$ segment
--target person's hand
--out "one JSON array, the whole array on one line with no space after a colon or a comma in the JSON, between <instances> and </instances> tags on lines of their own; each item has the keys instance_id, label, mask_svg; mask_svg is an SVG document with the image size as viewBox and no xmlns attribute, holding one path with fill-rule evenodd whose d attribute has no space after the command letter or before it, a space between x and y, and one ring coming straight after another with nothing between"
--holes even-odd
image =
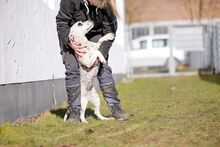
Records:
<instances>
[{"instance_id":1,"label":"person's hand","mask_svg":"<svg viewBox=\"0 0 220 147\"><path fill-rule=\"evenodd\" d=\"M82 55L86 53L84 48L87 47L79 43L74 41L70 41L69 44L70 47L75 51L76 55L77 55L81 57L84 56Z\"/></svg>"}]
</instances>

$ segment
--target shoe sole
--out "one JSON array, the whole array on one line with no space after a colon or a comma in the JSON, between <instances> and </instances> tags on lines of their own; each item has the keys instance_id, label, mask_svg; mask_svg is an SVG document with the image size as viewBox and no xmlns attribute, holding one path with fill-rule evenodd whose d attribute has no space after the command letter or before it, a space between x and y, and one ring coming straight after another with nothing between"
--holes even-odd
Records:
<instances>
[{"instance_id":1,"label":"shoe sole","mask_svg":"<svg viewBox=\"0 0 220 147\"><path fill-rule=\"evenodd\" d=\"M124 118L126 119L120 118L118 119L114 117L108 117L112 120L124 121L128 121L130 119L128 118Z\"/></svg>"}]
</instances>

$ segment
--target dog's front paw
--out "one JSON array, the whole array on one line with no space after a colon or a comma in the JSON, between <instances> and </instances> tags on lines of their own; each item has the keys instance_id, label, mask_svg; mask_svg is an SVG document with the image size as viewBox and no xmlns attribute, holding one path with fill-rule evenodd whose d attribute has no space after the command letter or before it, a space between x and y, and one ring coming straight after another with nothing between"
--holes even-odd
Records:
<instances>
[{"instance_id":1,"label":"dog's front paw","mask_svg":"<svg viewBox=\"0 0 220 147\"><path fill-rule=\"evenodd\" d=\"M113 33L109 33L105 35L99 39L99 43L101 43L105 41L112 40L114 39L115 35Z\"/></svg>"},{"instance_id":2,"label":"dog's front paw","mask_svg":"<svg viewBox=\"0 0 220 147\"><path fill-rule=\"evenodd\" d=\"M109 33L104 36L107 40L112 40L116 37L115 36L113 33Z\"/></svg>"},{"instance_id":3,"label":"dog's front paw","mask_svg":"<svg viewBox=\"0 0 220 147\"><path fill-rule=\"evenodd\" d=\"M106 62L105 58L101 58L101 60L99 57L100 62L104 64L106 64Z\"/></svg>"}]
</instances>

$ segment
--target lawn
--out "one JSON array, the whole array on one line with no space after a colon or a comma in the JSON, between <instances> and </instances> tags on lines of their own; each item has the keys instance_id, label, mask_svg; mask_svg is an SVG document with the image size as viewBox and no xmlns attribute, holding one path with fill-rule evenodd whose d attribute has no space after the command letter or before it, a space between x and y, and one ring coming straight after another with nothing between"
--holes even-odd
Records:
<instances>
[{"instance_id":1,"label":"lawn","mask_svg":"<svg viewBox=\"0 0 220 147\"><path fill-rule=\"evenodd\" d=\"M164 147L177 146L220 147L220 76L193 76L189 77L158 78L136 79L129 82L117 84L123 108L130 114L130 120L125 122L110 120L112 121L99 121L92 115L91 104L87 112L87 119L90 124L71 124L63 122L63 116L65 112L65 105L58 109L49 111L27 121L15 123L8 123L0 125L0 146L46 146L61 146L65 147L76 146L102 146L106 147L135 146L160 146ZM108 116L108 110L102 98L102 102L101 113Z\"/></svg>"}]
</instances>

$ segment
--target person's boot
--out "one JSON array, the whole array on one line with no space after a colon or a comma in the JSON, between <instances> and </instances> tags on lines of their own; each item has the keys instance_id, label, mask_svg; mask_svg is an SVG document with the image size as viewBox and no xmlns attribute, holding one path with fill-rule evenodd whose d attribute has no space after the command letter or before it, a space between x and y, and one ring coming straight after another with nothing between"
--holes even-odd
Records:
<instances>
[{"instance_id":1,"label":"person's boot","mask_svg":"<svg viewBox=\"0 0 220 147\"><path fill-rule=\"evenodd\" d=\"M66 120L68 122L74 123L75 122L80 122L80 108L78 107L76 108L68 108L68 109L65 115L67 117Z\"/></svg>"},{"instance_id":2,"label":"person's boot","mask_svg":"<svg viewBox=\"0 0 220 147\"><path fill-rule=\"evenodd\" d=\"M80 112L81 108L80 95L81 91L80 90L80 86L78 85L70 87L66 87L67 91L68 99L67 101L68 105L67 111L64 117L64 121L71 122L80 122Z\"/></svg>"},{"instance_id":3,"label":"person's boot","mask_svg":"<svg viewBox=\"0 0 220 147\"><path fill-rule=\"evenodd\" d=\"M111 117L116 118L114 119L119 120L124 121L129 119L128 115L122 110L120 104L114 103L112 103L108 105L108 107L111 113L110 116Z\"/></svg>"}]
</instances>

